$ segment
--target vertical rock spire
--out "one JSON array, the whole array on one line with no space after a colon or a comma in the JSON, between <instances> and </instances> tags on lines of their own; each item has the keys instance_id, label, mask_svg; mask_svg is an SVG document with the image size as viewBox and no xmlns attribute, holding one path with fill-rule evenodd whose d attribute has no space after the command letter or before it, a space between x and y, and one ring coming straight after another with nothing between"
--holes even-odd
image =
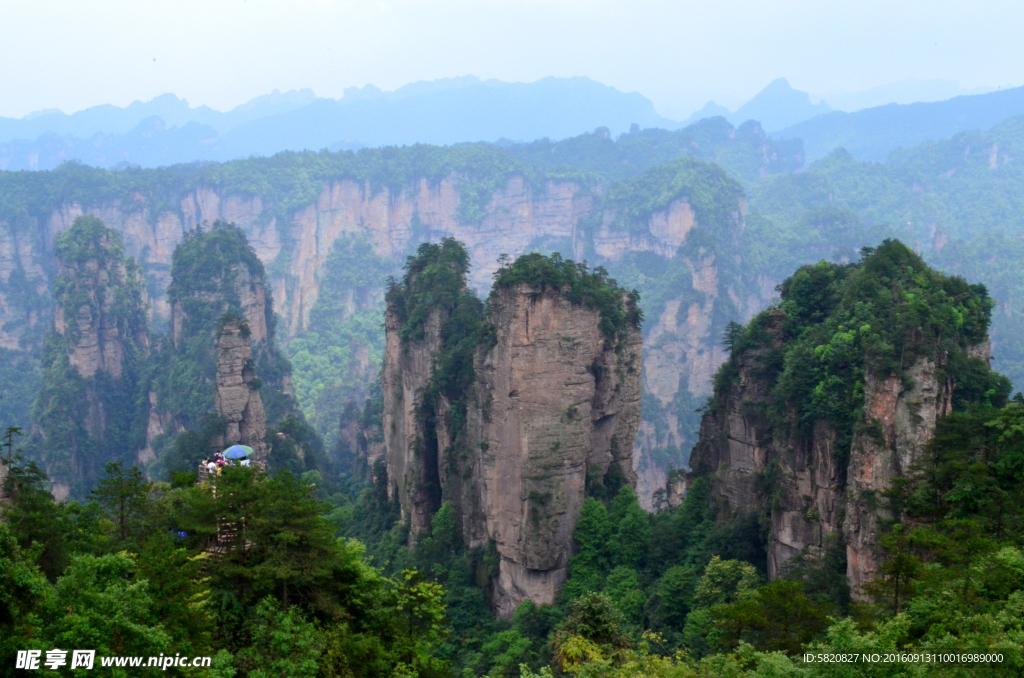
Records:
<instances>
[{"instance_id":1,"label":"vertical rock spire","mask_svg":"<svg viewBox=\"0 0 1024 678\"><path fill-rule=\"evenodd\" d=\"M640 421L642 344L636 300L603 274L558 258L532 255L501 271L486 309L463 287L468 260L456 241L445 241L442 246L426 245L407 266L407 276L388 293L387 336L383 373L384 403L383 421L391 495L397 497L413 541L430 527L432 515L445 501L454 506L463 541L470 549L494 543L501 560L493 601L499 616L510 617L521 602L552 603L565 578L574 547L572 537L588 488L588 479L634 485L633 442Z\"/></svg>"},{"instance_id":2,"label":"vertical rock spire","mask_svg":"<svg viewBox=\"0 0 1024 678\"><path fill-rule=\"evenodd\" d=\"M44 380L34 407L34 439L31 446L52 478L54 495L61 499L78 493L77 487L87 487L109 461L134 461L139 448L137 391L142 362L148 354L149 344L146 315L148 304L142 273L134 259L126 258L120 236L94 217L80 217L55 243L58 270L53 328L48 337L44 357Z\"/></svg>"},{"instance_id":3,"label":"vertical rock spire","mask_svg":"<svg viewBox=\"0 0 1024 678\"><path fill-rule=\"evenodd\" d=\"M246 445L254 449L254 461L264 461L267 456L268 447L265 441L266 433L266 421L260 390L262 383L257 377L251 356L250 341L251 331L246 323L233 317L226 317L219 331L217 339L217 369L215 403L217 414L226 422L226 431L222 440L218 441L219 446L224 447L234 444Z\"/></svg>"}]
</instances>

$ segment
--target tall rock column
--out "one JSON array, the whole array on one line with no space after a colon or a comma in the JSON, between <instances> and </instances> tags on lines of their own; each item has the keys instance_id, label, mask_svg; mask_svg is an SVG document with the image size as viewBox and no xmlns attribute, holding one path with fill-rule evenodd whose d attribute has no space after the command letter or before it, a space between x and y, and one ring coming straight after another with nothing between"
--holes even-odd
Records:
<instances>
[{"instance_id":1,"label":"tall rock column","mask_svg":"<svg viewBox=\"0 0 1024 678\"><path fill-rule=\"evenodd\" d=\"M466 454L467 462L457 462L462 472L450 482L461 490L466 542L472 546L494 541L501 559L494 601L499 616L509 618L521 602L552 603L565 578L574 547L572 536L585 498L588 473L598 479L611 476L633 486L633 441L640 423L641 395L642 338L638 328L630 326L623 337L610 340L602 333L600 312L571 302L557 290L540 291L523 284L500 290L491 300L489 317L496 330L496 345L479 350L475 364L476 381L458 454Z\"/></svg>"},{"instance_id":2,"label":"tall rock column","mask_svg":"<svg viewBox=\"0 0 1024 678\"><path fill-rule=\"evenodd\" d=\"M402 341L400 337L401 321L391 308L385 315L386 345L382 376L384 400L383 421L389 480L389 497L398 499L403 519L408 520L411 540L429 528L432 514L441 506L441 481L439 473L437 444L424 428L418 399L425 390L433 373L434 359L441 350L440 328L442 324L442 313L434 310L426 320L423 339L415 341Z\"/></svg>"},{"instance_id":3,"label":"tall rock column","mask_svg":"<svg viewBox=\"0 0 1024 678\"><path fill-rule=\"evenodd\" d=\"M642 344L636 300L605 275L554 256L529 255L500 270L486 308L464 286L468 260L460 244L447 240L441 246L425 245L407 265L405 278L389 290L383 382L383 418L390 494L398 499L413 542L428 529L434 512L446 501L453 505L464 544L472 549L494 544L501 559L493 600L499 616L510 617L521 602L552 603L567 574L567 567L575 546L572 537L590 481L635 485L632 444L639 425L641 404Z\"/></svg>"},{"instance_id":4,"label":"tall rock column","mask_svg":"<svg viewBox=\"0 0 1024 678\"><path fill-rule=\"evenodd\" d=\"M887 523L901 519L887 494L901 479L914 483L916 463L924 459L940 418L953 412L954 402L995 404L1010 384L990 371L987 332L992 305L984 288L930 270L919 257L899 242L887 241L854 267L822 264L802 268L781 286L782 303L756 317L746 328L730 332L733 353L716 378L716 390L702 421L700 438L692 454L693 474L707 478L724 520L743 512L761 513L771 524L766 546L769 577L782 576L788 561L800 555L815 557L832 548L845 550L847 578L854 596L867 597L865 586L875 577L886 556L879 539Z\"/></svg>"},{"instance_id":5,"label":"tall rock column","mask_svg":"<svg viewBox=\"0 0 1024 678\"><path fill-rule=\"evenodd\" d=\"M251 446L262 461L268 454L267 429L296 412L295 402L289 391L290 366L275 344L273 300L263 266L244 234L236 226L218 221L210 230L197 229L188 232L174 253L168 294L171 320L170 339L158 357L162 362L148 394L152 407L147 430L147 450L169 449L165 438L160 446L157 439L186 431L203 432L203 448L240 443ZM220 435L212 425L210 414L215 414L227 424L226 432Z\"/></svg>"},{"instance_id":6,"label":"tall rock column","mask_svg":"<svg viewBox=\"0 0 1024 678\"><path fill-rule=\"evenodd\" d=\"M146 320L148 302L141 271L133 259L125 257L120 236L93 217L81 217L55 242L58 271L55 300L54 326L48 338L43 361L44 379L34 407L34 439L31 444L52 479L54 495L61 499L79 493L76 487L87 486L100 474L107 461L125 461L134 463L142 433L136 423L141 418L136 405L141 362L148 355L149 341Z\"/></svg>"},{"instance_id":7,"label":"tall rock column","mask_svg":"<svg viewBox=\"0 0 1024 678\"><path fill-rule=\"evenodd\" d=\"M265 461L268 449L265 439L267 431L264 409L260 393L261 383L256 374L250 351L250 331L246 322L231 318L223 322L217 337L217 369L215 403L217 413L226 423L226 432L219 444L226 447L235 443L252 447L254 461Z\"/></svg>"},{"instance_id":8,"label":"tall rock column","mask_svg":"<svg viewBox=\"0 0 1024 678\"><path fill-rule=\"evenodd\" d=\"M952 393L955 385L951 379L940 377L942 365L926 357L920 357L907 371L907 379L900 379L894 375L882 380L869 373L865 382L865 416L877 423L873 429L859 431L854 437L847 474L846 518L843 527L847 557L847 574L851 588L856 592L872 579L882 561L878 540L883 520L892 520L893 516L874 502L864 502L863 497L880 496L894 486L894 480L909 476L915 463L920 459L933 435L938 418L952 411ZM971 349L971 353L988 361L989 356L988 341Z\"/></svg>"}]
</instances>

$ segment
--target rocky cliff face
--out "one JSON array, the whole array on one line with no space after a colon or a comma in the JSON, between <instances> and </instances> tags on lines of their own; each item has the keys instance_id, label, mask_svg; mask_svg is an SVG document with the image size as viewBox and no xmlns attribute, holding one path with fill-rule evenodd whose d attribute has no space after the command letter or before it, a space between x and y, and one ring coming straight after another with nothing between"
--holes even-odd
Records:
<instances>
[{"instance_id":1,"label":"rocky cliff face","mask_svg":"<svg viewBox=\"0 0 1024 678\"><path fill-rule=\"evenodd\" d=\"M695 475L707 477L724 518L742 512L761 513L771 524L766 545L769 577L779 577L790 560L799 555L820 556L828 548L845 549L847 578L855 596L865 596L863 586L873 579L885 555L878 542L887 522L896 520L886 496L900 478L910 478L933 436L938 419L953 410L954 395L961 379L973 378L956 366L974 360L974 375L988 371L989 347L983 333L988 321L988 301L983 292L960 308L977 309L978 321L963 331L921 316L904 334L886 338L898 347L881 375L870 358L847 377L848 387L821 374L831 353L859 340L873 347L872 324L882 324L869 308L874 299L849 301L862 316L854 326L828 318L843 317L840 310L816 311L819 325L802 326L794 317L809 317L806 310L784 296L782 305L760 315L737 341L740 345L720 374L719 386L703 419L691 462ZM920 271L925 265L898 244L887 244L884 256L904 257L907 270ZM902 295L911 285L900 279L885 282L897 286L904 301L929 294L923 275L913 281L919 288ZM946 286L963 294L978 294L925 268L932 290ZM870 259L864 270L849 275L860 285L878 284L865 269L874 264ZM842 365L855 365L863 359L845 352ZM668 493L679 495L678 478ZM849 398L826 401L835 392ZM792 396L795 382L804 382L795 391L803 396ZM811 351L808 359L801 333ZM893 311L894 318L912 311Z\"/></svg>"},{"instance_id":2,"label":"rocky cliff face","mask_svg":"<svg viewBox=\"0 0 1024 678\"><path fill-rule=\"evenodd\" d=\"M385 317L386 345L384 363L382 368L384 445L390 484L388 490L389 497L397 498L402 510L402 518L408 522L412 539L429 528L432 515L442 503L441 466L437 448L427 450L428 433L424 428L417 400L426 389L435 367L434 361L441 349L440 329L443 320L441 311L434 311L426 320L423 339L416 341L401 341L401 324L394 311L390 308Z\"/></svg>"},{"instance_id":3,"label":"rocky cliff face","mask_svg":"<svg viewBox=\"0 0 1024 678\"><path fill-rule=\"evenodd\" d=\"M81 252L72 253L69 248L62 249L57 258L59 294L54 313L54 328L56 333L67 340L69 345L69 362L81 377L90 377L102 370L118 380L122 374L126 340L146 349L150 343L144 318L122 318L124 309L114 309L117 303L127 301L132 304L136 315L145 312L148 302L140 270L133 260L126 260L116 234L105 229L98 233L94 242L95 251L81 256Z\"/></svg>"},{"instance_id":4,"label":"rocky cliff face","mask_svg":"<svg viewBox=\"0 0 1024 678\"><path fill-rule=\"evenodd\" d=\"M739 377L719 409L705 417L693 461L694 469L713 476L713 494L729 512L750 511L770 513L770 530L767 544L769 577L779 576L788 560L805 553L820 554L833 543L845 545L848 582L856 594L874 575L883 559L877 544L883 521L893 519L882 502L865 499L884 496L898 478L907 477L930 441L938 418L951 411L951 383L939 377L940 369L928 358L920 358L906 372L908 379L867 377L864 392L864 414L881 426L858 431L848 451L837 447L836 432L824 422L818 422L809 441L793 436L781 437L764 415L772 400L771 385L763 376L765 351L748 351L735 359ZM770 497L766 497L766 483L771 483Z\"/></svg>"},{"instance_id":5,"label":"rocky cliff face","mask_svg":"<svg viewBox=\"0 0 1024 678\"><path fill-rule=\"evenodd\" d=\"M737 264L723 250L709 245L708 233L731 243L744 231L743 195L727 189L719 202L729 211L722 219L689 197L686 181L677 181L665 190L680 194L649 213L630 216L626 207L603 207L601 187L557 179L536 184L517 174L495 184L488 197L467 218L466 197L478 188L455 171L438 179L414 178L405 188L383 187L342 177L319 180L311 197L285 211L269 197L241 193L210 184L157 195L149 185L119 197L97 197L86 202L58 201L48 210L32 214L24 227L0 222L0 226L0 345L14 347L32 339L32 327L47 320L47 309L26 307L12 291L11 281L21 281L37 295L52 289L47 277L48 245L81 214L98 216L122 236L127 252L139 259L152 292L151 315L158 327L169 325L178 342L186 313L167 296L173 250L192 228L221 220L238 224L267 270L266 293L272 292L287 337L303 331L318 297L322 267L336 241L344 234L368 239L378 256L399 262L417 242L453 236L465 244L473 264L468 284L479 291L486 290L500 254L514 257L532 249L555 250L578 259L599 260L609 267L631 254L648 253L672 261L672 266L689 271L689 280L679 282L667 302L650 316L646 377L648 388L665 411L643 424L638 442L639 495L648 507L653 490L664 485L664 462L645 462L653 449L673 449L678 461L692 442L693 421L680 421L679 411L689 414L710 391L709 377L725 357L718 346L723 318L752 316L772 295L772 280L755 290L736 283L724 270ZM245 271L238 271L239 301L257 309L260 299L246 295ZM264 335L257 313L244 312L256 339ZM152 432L172 430L159 417L151 419ZM687 246L695 233L702 234L701 245ZM367 364L367 385L376 366ZM643 280L630 284L645 292Z\"/></svg>"},{"instance_id":6,"label":"rocky cliff face","mask_svg":"<svg viewBox=\"0 0 1024 678\"><path fill-rule=\"evenodd\" d=\"M141 272L134 260L126 257L119 236L96 219L81 218L56 242L57 274L54 320L44 359L45 377L35 405L35 447L53 481L53 492L60 500L69 496L75 483L95 477L107 462L134 460L137 442L131 432L138 416L135 393L140 375L140 362L148 354L149 338L146 321L147 297Z\"/></svg>"},{"instance_id":7,"label":"rocky cliff face","mask_svg":"<svg viewBox=\"0 0 1024 678\"><path fill-rule=\"evenodd\" d=\"M276 423L293 411L294 403L289 393L290 366L280 355L274 341L272 296L267 288L265 269L240 229L222 222L208 230L192 230L175 251L167 297L170 301L170 339L155 358L158 364L148 397L151 405L146 432L146 446L139 458L144 461L156 461L169 436L205 427L208 415L216 412L227 426L226 434L204 441L213 448L241 442L254 448L258 460L266 457L269 449L265 442L268 424Z\"/></svg>"},{"instance_id":8,"label":"rocky cliff face","mask_svg":"<svg viewBox=\"0 0 1024 678\"><path fill-rule=\"evenodd\" d=\"M539 192L521 177L514 177L493 195L481 220L466 224L460 217L459 177L453 174L434 184L420 178L412 188L397 192L385 188L377 191L367 183L341 179L325 181L316 200L292 213L286 223L280 223L273 204L256 197L233 194L209 186L192 190L173 203L156 206L141 193L133 199L88 205L72 202L59 205L37 225L45 242L50 243L82 214L93 215L121 234L128 254L138 257L161 294L153 296L153 314L158 318L171 319L170 303L162 293L170 282L169 267L175 246L189 229L219 221L234 223L243 229L259 258L266 263L279 262L271 281L274 295L288 331L292 334L305 326L318 293L318 273L336 239L345 232L367 236L380 256L401 259L419 239L452 236L465 243L478 267L474 269L470 284L482 289L487 286L500 254L518 255L540 239L578 241L582 251L582 233L577 233L580 221L593 214L594 202L588 188L573 182L550 182ZM31 240L0 224L0 279L21 268L45 290L44 251L38 251ZM1 316L0 343L16 347L23 332L13 313ZM0 290L0 303L8 303L8 296Z\"/></svg>"},{"instance_id":9,"label":"rocky cliff face","mask_svg":"<svg viewBox=\"0 0 1024 678\"><path fill-rule=\"evenodd\" d=\"M464 506L462 527L465 540L471 547L494 541L501 560L494 601L499 616L509 618L521 602L552 603L566 577L569 558L573 555L573 534L585 494L587 477L617 476L635 485L633 443L640 421L642 338L639 330L633 327L621 341L608 346L601 332L599 313L573 304L557 292L521 285L501 290L491 303L490 318L498 333L496 346L479 352L475 361L476 381L467 412L466 429L455 453L467 458L455 460L462 473L450 478L448 491Z\"/></svg>"},{"instance_id":10,"label":"rocky cliff face","mask_svg":"<svg viewBox=\"0 0 1024 678\"><path fill-rule=\"evenodd\" d=\"M239 263L231 266L225 281L225 289L193 295L194 299L216 304L225 311L232 302L239 310L253 342L266 342L268 338L267 311L267 298L265 282L257 276L254 276L244 264ZM171 336L176 346L182 347L188 321L188 313L184 303L171 304Z\"/></svg>"},{"instance_id":11,"label":"rocky cliff face","mask_svg":"<svg viewBox=\"0 0 1024 678\"><path fill-rule=\"evenodd\" d=\"M251 331L246 323L231 318L222 324L217 339L217 369L215 401L216 412L224 420L227 428L222 440L217 441L216 446L222 449L235 443L252 447L254 461L266 461L268 447L265 441L267 431L265 414L260 393L261 383L257 377L251 356L250 343Z\"/></svg>"},{"instance_id":12,"label":"rocky cliff face","mask_svg":"<svg viewBox=\"0 0 1024 678\"><path fill-rule=\"evenodd\" d=\"M390 299L386 322L387 346L383 370L383 422L391 496L398 498L413 541L429 528L432 515L447 500L454 504L464 543L472 549L494 543L501 560L493 598L498 614L508 618L523 600L551 603L565 578L573 547L572 536L586 492L588 477L597 482L609 477L635 485L633 443L640 420L642 340L639 328L627 321L617 335L609 336L600 311L575 301L559 289L519 283L497 288L491 296L482 326L490 329L471 352L450 345L453 328L451 318L469 316L466 306L434 309L427 314L417 338L411 338L402 324L410 319L411 297ZM472 360L472 377L464 393L443 389L454 373L450 366L460 360Z\"/></svg>"}]
</instances>

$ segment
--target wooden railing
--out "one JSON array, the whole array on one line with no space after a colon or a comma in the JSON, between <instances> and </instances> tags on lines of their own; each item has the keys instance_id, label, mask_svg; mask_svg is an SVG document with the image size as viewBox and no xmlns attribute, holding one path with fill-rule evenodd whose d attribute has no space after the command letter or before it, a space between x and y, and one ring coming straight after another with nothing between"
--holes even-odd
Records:
<instances>
[{"instance_id":1,"label":"wooden railing","mask_svg":"<svg viewBox=\"0 0 1024 678\"><path fill-rule=\"evenodd\" d=\"M218 529L214 541L205 549L208 553L219 555L226 553L230 549L237 548L240 544L239 536L244 530L245 517L241 517L234 520L226 520L218 517ZM197 472L197 486L208 486L216 497L217 488L216 483L210 481L216 479L216 473L211 474L206 465L200 463ZM251 461L249 466L265 471L267 466L265 461Z\"/></svg>"}]
</instances>

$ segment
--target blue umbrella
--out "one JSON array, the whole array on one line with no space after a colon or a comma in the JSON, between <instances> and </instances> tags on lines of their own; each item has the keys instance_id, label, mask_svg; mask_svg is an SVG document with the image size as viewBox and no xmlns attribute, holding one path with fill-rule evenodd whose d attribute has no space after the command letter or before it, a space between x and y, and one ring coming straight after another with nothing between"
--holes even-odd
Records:
<instances>
[{"instance_id":1,"label":"blue umbrella","mask_svg":"<svg viewBox=\"0 0 1024 678\"><path fill-rule=\"evenodd\" d=\"M237 445L233 445L222 453L224 458L234 460L247 458L249 456L253 454L253 450L250 446Z\"/></svg>"}]
</instances>

